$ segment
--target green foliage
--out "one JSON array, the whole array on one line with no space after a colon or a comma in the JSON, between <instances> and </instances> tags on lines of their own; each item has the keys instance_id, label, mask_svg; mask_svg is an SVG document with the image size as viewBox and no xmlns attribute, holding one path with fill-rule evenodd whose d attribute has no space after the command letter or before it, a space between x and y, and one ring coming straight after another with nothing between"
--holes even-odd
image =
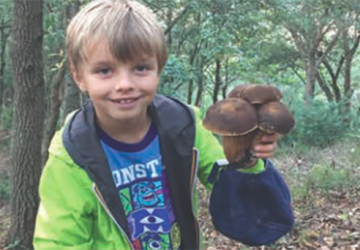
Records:
<instances>
[{"instance_id":1,"label":"green foliage","mask_svg":"<svg viewBox=\"0 0 360 250\"><path fill-rule=\"evenodd\" d=\"M185 92L178 91L181 87L188 84L189 80L195 78L192 67L188 63L188 58L184 56L182 57L176 57L175 55L171 54L169 57L168 61L163 70L161 77L161 83L159 87L159 93L170 96L185 100Z\"/></svg>"},{"instance_id":2,"label":"green foliage","mask_svg":"<svg viewBox=\"0 0 360 250\"><path fill-rule=\"evenodd\" d=\"M297 180L291 187L291 191L295 199L302 200L312 200L313 194L316 192L326 196L330 191L341 192L346 192L360 188L360 184L357 181L359 177L358 175L354 174L354 170L350 167L336 167L331 164L333 163L324 163L320 164L316 164L307 172L305 177L302 178L300 177L302 181ZM297 175L301 175L298 171Z\"/></svg>"},{"instance_id":3,"label":"green foliage","mask_svg":"<svg viewBox=\"0 0 360 250\"><path fill-rule=\"evenodd\" d=\"M339 168L335 168L329 164L324 165L317 165L312 168L309 173L309 181L313 186L315 188L320 190L324 192L328 192L331 190L337 190L341 191L353 184L350 180L353 179L351 171L349 169Z\"/></svg>"},{"instance_id":4,"label":"green foliage","mask_svg":"<svg viewBox=\"0 0 360 250\"><path fill-rule=\"evenodd\" d=\"M349 114L341 111L344 103L329 103L325 101L315 100L313 102L307 105L302 101L295 102L289 107L295 117L296 123L296 127L294 131L282 139L282 143L292 144L296 142L302 144L309 146L324 147L331 145L345 137L350 130L350 126L346 122L349 118Z\"/></svg>"},{"instance_id":5,"label":"green foliage","mask_svg":"<svg viewBox=\"0 0 360 250\"><path fill-rule=\"evenodd\" d=\"M1 111L0 122L1 126L0 129L10 129L12 126L13 108L11 107L3 106L2 110Z\"/></svg>"},{"instance_id":6,"label":"green foliage","mask_svg":"<svg viewBox=\"0 0 360 250\"><path fill-rule=\"evenodd\" d=\"M10 194L9 180L8 176L4 174L0 174L0 203L3 202L7 202L9 200Z\"/></svg>"}]
</instances>

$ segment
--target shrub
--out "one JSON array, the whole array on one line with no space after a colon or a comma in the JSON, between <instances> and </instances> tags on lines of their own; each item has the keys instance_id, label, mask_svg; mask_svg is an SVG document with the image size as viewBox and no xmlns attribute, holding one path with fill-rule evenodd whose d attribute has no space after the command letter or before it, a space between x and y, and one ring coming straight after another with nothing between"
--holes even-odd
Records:
<instances>
[{"instance_id":1,"label":"shrub","mask_svg":"<svg viewBox=\"0 0 360 250\"><path fill-rule=\"evenodd\" d=\"M294 114L296 121L296 126L295 130L283 138L282 142L288 145L294 144L296 142L309 146L326 147L335 143L345 137L350 128L349 123L345 122L352 118L348 116L351 113L339 112L342 106L342 103L329 103L325 101L314 100L313 102L307 105L302 101L293 102L289 108Z\"/></svg>"}]
</instances>

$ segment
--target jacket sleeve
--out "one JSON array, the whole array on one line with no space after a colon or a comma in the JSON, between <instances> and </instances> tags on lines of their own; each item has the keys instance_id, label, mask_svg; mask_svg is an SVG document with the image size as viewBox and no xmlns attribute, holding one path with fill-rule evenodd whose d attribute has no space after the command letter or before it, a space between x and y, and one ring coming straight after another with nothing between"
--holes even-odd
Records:
<instances>
[{"instance_id":1,"label":"jacket sleeve","mask_svg":"<svg viewBox=\"0 0 360 250\"><path fill-rule=\"evenodd\" d=\"M210 174L213 166L217 161L225 159L225 156L221 145L217 138L209 131L204 128L202 124L202 120L200 116L200 112L198 108L194 107L193 108L195 116L196 129L195 144L195 148L199 151L198 166L198 177L201 183L208 189L212 189L212 184L207 180Z\"/></svg>"},{"instance_id":2,"label":"jacket sleeve","mask_svg":"<svg viewBox=\"0 0 360 250\"><path fill-rule=\"evenodd\" d=\"M209 177L215 164L226 161L227 163L223 149L219 141L211 132L207 130L203 127L199 109L193 106L194 114L195 112L196 127L195 148L199 151L198 166L198 177L201 182L207 189L211 190L213 185L214 184L209 182ZM237 171L249 174L258 174L264 171L264 162L260 159L254 167Z\"/></svg>"},{"instance_id":3,"label":"jacket sleeve","mask_svg":"<svg viewBox=\"0 0 360 250\"><path fill-rule=\"evenodd\" d=\"M91 249L92 241L90 234L92 227L92 209L94 208L93 199L91 199L91 186L88 191L85 187L90 185L83 185L86 173L80 169L71 166L55 156L51 155L43 171L39 186L40 204L37 216L33 243L36 250L63 249L73 250L82 249Z\"/></svg>"}]
</instances>

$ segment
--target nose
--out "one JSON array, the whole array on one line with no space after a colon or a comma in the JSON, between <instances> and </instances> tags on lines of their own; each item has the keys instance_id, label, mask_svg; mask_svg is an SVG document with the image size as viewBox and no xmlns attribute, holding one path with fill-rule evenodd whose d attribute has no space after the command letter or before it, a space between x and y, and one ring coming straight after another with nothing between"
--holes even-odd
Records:
<instances>
[{"instance_id":1,"label":"nose","mask_svg":"<svg viewBox=\"0 0 360 250\"><path fill-rule=\"evenodd\" d=\"M128 91L133 89L134 87L134 85L131 77L131 73L127 70L123 70L118 73L118 77L117 77L115 85L115 89L117 92L120 91Z\"/></svg>"}]
</instances>

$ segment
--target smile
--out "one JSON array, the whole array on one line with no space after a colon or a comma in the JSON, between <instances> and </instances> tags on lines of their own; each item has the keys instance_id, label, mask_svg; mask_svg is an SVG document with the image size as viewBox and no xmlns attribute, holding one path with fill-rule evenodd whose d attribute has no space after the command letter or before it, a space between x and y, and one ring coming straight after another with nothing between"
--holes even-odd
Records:
<instances>
[{"instance_id":1,"label":"smile","mask_svg":"<svg viewBox=\"0 0 360 250\"><path fill-rule=\"evenodd\" d=\"M138 100L140 98L123 98L121 99L114 99L111 101L119 104L129 104L134 102Z\"/></svg>"},{"instance_id":2,"label":"smile","mask_svg":"<svg viewBox=\"0 0 360 250\"><path fill-rule=\"evenodd\" d=\"M150 201L154 199L155 198L154 194L149 194L145 196L143 196L143 200L148 201Z\"/></svg>"}]
</instances>

